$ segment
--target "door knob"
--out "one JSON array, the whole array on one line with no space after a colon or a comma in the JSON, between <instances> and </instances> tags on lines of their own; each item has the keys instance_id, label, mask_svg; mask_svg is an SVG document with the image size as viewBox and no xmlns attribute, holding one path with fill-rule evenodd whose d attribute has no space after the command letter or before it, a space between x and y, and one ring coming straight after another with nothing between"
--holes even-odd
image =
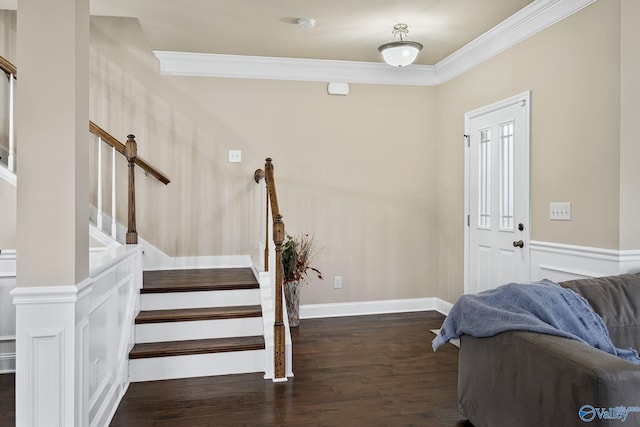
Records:
<instances>
[{"instance_id":1,"label":"door knob","mask_svg":"<svg viewBox=\"0 0 640 427\"><path fill-rule=\"evenodd\" d=\"M518 240L520 241L515 241L513 242L513 246L516 247L522 248L524 247L524 243L523 240Z\"/></svg>"}]
</instances>

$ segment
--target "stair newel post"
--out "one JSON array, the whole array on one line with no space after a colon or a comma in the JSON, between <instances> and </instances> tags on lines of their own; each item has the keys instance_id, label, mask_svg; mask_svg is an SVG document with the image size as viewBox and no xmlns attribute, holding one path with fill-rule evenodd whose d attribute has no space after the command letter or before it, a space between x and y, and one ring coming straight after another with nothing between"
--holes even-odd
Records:
<instances>
[{"instance_id":1,"label":"stair newel post","mask_svg":"<svg viewBox=\"0 0 640 427\"><path fill-rule=\"evenodd\" d=\"M273 231L275 250L275 261L276 265L275 278L275 311L274 334L274 376L276 379L281 378L285 378L286 374L285 367L285 333L283 319L283 281L284 271L282 261L282 247L285 231L282 216L278 214L274 217Z\"/></svg>"},{"instance_id":2,"label":"stair newel post","mask_svg":"<svg viewBox=\"0 0 640 427\"><path fill-rule=\"evenodd\" d=\"M282 262L282 247L285 236L285 227L279 209L275 182L274 177L274 169L271 157L267 158L265 165L265 176L271 205L271 209L273 220L273 238L275 250L275 284L274 288L275 298L274 346L274 379L281 379L286 378L285 355L285 332L283 320L283 292L284 270Z\"/></svg>"},{"instance_id":3,"label":"stair newel post","mask_svg":"<svg viewBox=\"0 0 640 427\"><path fill-rule=\"evenodd\" d=\"M134 135L131 134L127 136L127 141L125 147L125 157L127 158L129 170L128 183L128 228L126 236L126 244L138 244L138 238L136 228L135 201L135 179L134 175L135 169L135 162L137 155L137 146Z\"/></svg>"}]
</instances>

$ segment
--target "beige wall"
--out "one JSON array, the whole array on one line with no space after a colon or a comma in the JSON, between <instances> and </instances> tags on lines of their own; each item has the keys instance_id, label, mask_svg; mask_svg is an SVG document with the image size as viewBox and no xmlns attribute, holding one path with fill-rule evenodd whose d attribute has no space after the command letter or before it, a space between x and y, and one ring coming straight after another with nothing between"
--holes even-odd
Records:
<instances>
[{"instance_id":1,"label":"beige wall","mask_svg":"<svg viewBox=\"0 0 640 427\"><path fill-rule=\"evenodd\" d=\"M636 0L621 0L621 71L620 92L621 96L620 127L620 249L637 249L640 244L640 169L639 165L640 155L640 133L638 129L638 123L640 116L640 52L639 48L640 34L640 27L637 22L640 17L640 2Z\"/></svg>"},{"instance_id":2,"label":"beige wall","mask_svg":"<svg viewBox=\"0 0 640 427\"><path fill-rule=\"evenodd\" d=\"M255 241L260 232L256 218L256 187L249 178L266 156L274 156L282 209L289 232L314 232L324 249L317 263L328 280L305 289L302 303L312 303L434 296L454 301L463 291L463 113L529 89L533 92L532 153L532 239L615 249L637 249L638 198L633 196L639 180L634 154L640 144L632 126L638 107L638 56L636 52L638 4L633 0L602 0L436 89L354 85L348 97L327 97L325 84L317 83L166 77L158 75L158 63L149 52L136 20L105 18L92 19L91 86L91 117L123 141L129 132L136 133L141 156L167 174L173 181L168 187L138 174L138 231L170 255L222 255L255 253ZM572 201L573 222L549 222L548 203L554 201ZM243 164L226 163L227 149L243 149ZM332 290L333 275L343 275L344 290ZM401 137L388 124L403 122ZM124 173L118 175L119 192L126 188ZM121 204L118 217L124 224L126 213Z\"/></svg>"},{"instance_id":3,"label":"beige wall","mask_svg":"<svg viewBox=\"0 0 640 427\"><path fill-rule=\"evenodd\" d=\"M16 42L15 38L16 34L16 15L14 11L8 11L0 10L0 56L9 59L12 63L16 64L15 50ZM8 151L8 103L9 85L8 80L2 72L0 80L0 146L4 151Z\"/></svg>"},{"instance_id":4,"label":"beige wall","mask_svg":"<svg viewBox=\"0 0 640 427\"><path fill-rule=\"evenodd\" d=\"M601 0L596 3L486 62L461 76L437 88L438 134L438 205L440 297L453 302L463 291L463 190L464 152L462 138L465 112L528 90L532 90L532 121L531 160L532 214L531 235L533 240L618 249L620 156L619 146L620 64L619 0ZM572 203L572 222L549 221L549 202L568 201Z\"/></svg>"},{"instance_id":5,"label":"beige wall","mask_svg":"<svg viewBox=\"0 0 640 427\"><path fill-rule=\"evenodd\" d=\"M138 178L138 229L141 235L172 256L253 254L260 230L255 216L263 217L256 204L256 185L252 180L253 173L269 155L274 159L281 208L288 233L314 233L322 249L317 264L327 279L303 290L303 303L369 300L433 296L437 275L437 231L435 225L435 88L352 85L349 97L327 96L325 83L167 77L160 76L158 63L145 45L136 20L93 18L91 118L122 139L130 131L137 135L139 154L169 176L172 182L166 187L151 179ZM242 149L242 164L227 163L227 150ZM333 276L343 276L343 290L333 290Z\"/></svg>"},{"instance_id":6,"label":"beige wall","mask_svg":"<svg viewBox=\"0 0 640 427\"><path fill-rule=\"evenodd\" d=\"M15 249L16 245L16 188L0 179L0 250L5 249ZM16 15L14 11L8 11L0 10L0 55L16 63L15 51L16 41ZM2 72L0 80L0 146L4 151L8 151L8 106L6 101L8 98L8 81Z\"/></svg>"},{"instance_id":7,"label":"beige wall","mask_svg":"<svg viewBox=\"0 0 640 427\"><path fill-rule=\"evenodd\" d=\"M16 249L16 188L2 179L0 179L0 250L7 249Z\"/></svg>"}]
</instances>

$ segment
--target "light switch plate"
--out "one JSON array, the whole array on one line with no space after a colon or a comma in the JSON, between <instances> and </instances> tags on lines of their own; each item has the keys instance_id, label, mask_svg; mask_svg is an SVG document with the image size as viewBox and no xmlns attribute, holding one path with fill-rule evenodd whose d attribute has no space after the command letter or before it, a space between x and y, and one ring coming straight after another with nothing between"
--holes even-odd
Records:
<instances>
[{"instance_id":1,"label":"light switch plate","mask_svg":"<svg viewBox=\"0 0 640 427\"><path fill-rule=\"evenodd\" d=\"M229 150L229 159L228 161L232 163L239 162L241 162L242 157L242 153L241 150Z\"/></svg>"},{"instance_id":2,"label":"light switch plate","mask_svg":"<svg viewBox=\"0 0 640 427\"><path fill-rule=\"evenodd\" d=\"M550 217L549 215L550 220L563 221L571 221L571 202L554 202L550 204Z\"/></svg>"}]
</instances>

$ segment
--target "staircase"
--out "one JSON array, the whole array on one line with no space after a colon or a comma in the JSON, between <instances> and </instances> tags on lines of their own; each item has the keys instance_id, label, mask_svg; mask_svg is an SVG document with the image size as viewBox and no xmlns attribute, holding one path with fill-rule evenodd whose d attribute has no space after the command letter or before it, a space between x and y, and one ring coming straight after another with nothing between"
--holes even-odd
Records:
<instances>
[{"instance_id":1,"label":"staircase","mask_svg":"<svg viewBox=\"0 0 640 427\"><path fill-rule=\"evenodd\" d=\"M140 291L141 310L135 320L135 344L129 354L130 381L135 382L203 376L258 372L265 372L266 358L259 284L250 268L170 270L144 272L143 287Z\"/></svg>"}]
</instances>

